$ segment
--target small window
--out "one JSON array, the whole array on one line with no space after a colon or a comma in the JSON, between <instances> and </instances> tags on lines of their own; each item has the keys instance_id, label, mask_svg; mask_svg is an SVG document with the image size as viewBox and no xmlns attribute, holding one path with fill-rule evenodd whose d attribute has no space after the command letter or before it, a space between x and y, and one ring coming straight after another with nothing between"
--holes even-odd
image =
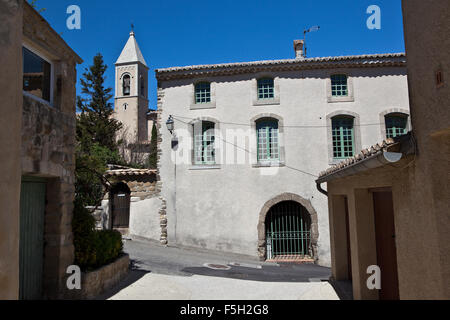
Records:
<instances>
[{"instance_id":1,"label":"small window","mask_svg":"<svg viewBox=\"0 0 450 320\"><path fill-rule=\"evenodd\" d=\"M128 96L130 95L130 91L131 79L130 75L125 75L123 78L123 94L124 96Z\"/></svg>"},{"instance_id":2,"label":"small window","mask_svg":"<svg viewBox=\"0 0 450 320\"><path fill-rule=\"evenodd\" d=\"M197 83L195 86L195 103L198 104L210 103L211 101L211 84L207 82L200 82L202 83Z\"/></svg>"},{"instance_id":3,"label":"small window","mask_svg":"<svg viewBox=\"0 0 450 320\"><path fill-rule=\"evenodd\" d=\"M200 165L210 165L215 164L215 125L213 122L203 121L194 125L194 160L195 164Z\"/></svg>"},{"instance_id":4,"label":"small window","mask_svg":"<svg viewBox=\"0 0 450 320\"><path fill-rule=\"evenodd\" d=\"M333 155L334 159L345 159L354 156L355 145L354 132L354 119L350 117L336 117L332 119L332 131L333 151Z\"/></svg>"},{"instance_id":5,"label":"small window","mask_svg":"<svg viewBox=\"0 0 450 320\"><path fill-rule=\"evenodd\" d=\"M274 86L274 79L270 78L262 78L264 79L259 79L257 83L258 89L258 98L259 100L268 99L274 99L275 95Z\"/></svg>"},{"instance_id":6,"label":"small window","mask_svg":"<svg viewBox=\"0 0 450 320\"><path fill-rule=\"evenodd\" d=\"M386 132L386 136L389 140L389 138L393 138L404 135L407 133L407 116L405 115L387 115L386 117L385 115Z\"/></svg>"},{"instance_id":7,"label":"small window","mask_svg":"<svg viewBox=\"0 0 450 320\"><path fill-rule=\"evenodd\" d=\"M332 75L331 78L331 84L332 96L335 97L341 97L348 96L348 80L346 75L340 74L338 75Z\"/></svg>"},{"instance_id":8,"label":"small window","mask_svg":"<svg viewBox=\"0 0 450 320\"><path fill-rule=\"evenodd\" d=\"M442 71L437 71L436 74L436 85L438 88L442 86L444 83L443 75Z\"/></svg>"},{"instance_id":9,"label":"small window","mask_svg":"<svg viewBox=\"0 0 450 320\"><path fill-rule=\"evenodd\" d=\"M145 97L146 96L145 91L145 80L143 76L141 76L140 79L140 88L141 96Z\"/></svg>"},{"instance_id":10,"label":"small window","mask_svg":"<svg viewBox=\"0 0 450 320\"><path fill-rule=\"evenodd\" d=\"M275 161L279 161L280 157L279 142L279 133L278 120L268 119L267 120L257 121L257 140L258 162Z\"/></svg>"},{"instance_id":11,"label":"small window","mask_svg":"<svg viewBox=\"0 0 450 320\"><path fill-rule=\"evenodd\" d=\"M23 90L27 92L32 94L37 97L50 102L51 98L51 64L23 46Z\"/></svg>"}]
</instances>

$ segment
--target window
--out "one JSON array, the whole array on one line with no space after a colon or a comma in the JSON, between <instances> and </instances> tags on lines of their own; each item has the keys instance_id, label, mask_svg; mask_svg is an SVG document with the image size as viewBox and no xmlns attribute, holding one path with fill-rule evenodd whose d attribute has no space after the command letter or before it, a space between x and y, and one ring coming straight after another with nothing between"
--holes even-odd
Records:
<instances>
[{"instance_id":1,"label":"window","mask_svg":"<svg viewBox=\"0 0 450 320\"><path fill-rule=\"evenodd\" d=\"M257 83L258 89L258 100L269 99L274 99L275 97L274 84L274 79L270 78L262 78L264 79L259 79Z\"/></svg>"},{"instance_id":2,"label":"window","mask_svg":"<svg viewBox=\"0 0 450 320\"><path fill-rule=\"evenodd\" d=\"M140 85L141 89L140 87L141 91L140 89L141 93L141 96L145 97L146 96L145 91L145 80L143 76L140 76L140 81L141 87Z\"/></svg>"},{"instance_id":3,"label":"window","mask_svg":"<svg viewBox=\"0 0 450 320\"><path fill-rule=\"evenodd\" d=\"M258 162L273 161L279 161L280 157L279 140L279 129L277 120L267 119L268 120L257 121L257 140Z\"/></svg>"},{"instance_id":4,"label":"window","mask_svg":"<svg viewBox=\"0 0 450 320\"><path fill-rule=\"evenodd\" d=\"M339 74L337 75L332 75L331 78L331 86L332 96L335 97L339 97L348 96L348 80L346 75Z\"/></svg>"},{"instance_id":5,"label":"window","mask_svg":"<svg viewBox=\"0 0 450 320\"><path fill-rule=\"evenodd\" d=\"M215 164L215 126L214 122L203 121L194 124L194 160L195 164L200 165L210 165Z\"/></svg>"},{"instance_id":6,"label":"window","mask_svg":"<svg viewBox=\"0 0 450 320\"><path fill-rule=\"evenodd\" d=\"M37 97L50 102L51 98L51 64L23 46L23 90Z\"/></svg>"},{"instance_id":7,"label":"window","mask_svg":"<svg viewBox=\"0 0 450 320\"><path fill-rule=\"evenodd\" d=\"M131 79L130 75L124 75L123 80L123 94L124 96L128 96L130 95L130 91Z\"/></svg>"},{"instance_id":8,"label":"window","mask_svg":"<svg viewBox=\"0 0 450 320\"><path fill-rule=\"evenodd\" d=\"M394 138L403 135L407 133L407 116L405 115L387 115L386 117L385 115L386 133L386 137L389 138Z\"/></svg>"},{"instance_id":9,"label":"window","mask_svg":"<svg viewBox=\"0 0 450 320\"><path fill-rule=\"evenodd\" d=\"M202 82L195 85L195 103L198 104L210 103L211 101L211 87L210 83L206 82Z\"/></svg>"},{"instance_id":10,"label":"window","mask_svg":"<svg viewBox=\"0 0 450 320\"><path fill-rule=\"evenodd\" d=\"M339 116L332 119L332 131L333 151L333 155L334 159L345 159L354 156L355 143L354 134L354 119L350 117L341 117Z\"/></svg>"}]
</instances>

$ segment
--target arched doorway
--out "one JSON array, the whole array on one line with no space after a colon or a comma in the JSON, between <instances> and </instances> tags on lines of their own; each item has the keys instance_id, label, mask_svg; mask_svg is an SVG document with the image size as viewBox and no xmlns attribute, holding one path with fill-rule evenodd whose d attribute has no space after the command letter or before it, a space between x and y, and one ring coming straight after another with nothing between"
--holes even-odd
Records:
<instances>
[{"instance_id":1,"label":"arched doorway","mask_svg":"<svg viewBox=\"0 0 450 320\"><path fill-rule=\"evenodd\" d=\"M281 259L291 257L312 257L311 234L311 218L308 212L303 206L296 202L292 201L285 201L277 204L272 207L267 214L265 223L266 229L266 251L267 259Z\"/></svg>"},{"instance_id":2,"label":"arched doorway","mask_svg":"<svg viewBox=\"0 0 450 320\"><path fill-rule=\"evenodd\" d=\"M111 205L112 228L129 228L130 212L130 205L131 193L129 187L124 183L118 183L111 189L110 198L112 200Z\"/></svg>"},{"instance_id":3,"label":"arched doorway","mask_svg":"<svg viewBox=\"0 0 450 320\"><path fill-rule=\"evenodd\" d=\"M258 228L258 253L261 260L270 260L274 259L278 260L291 259L313 260L317 262L318 258L317 254L318 234L318 219L317 214L310 201L303 198L295 194L285 193L267 202L261 210Z\"/></svg>"}]
</instances>

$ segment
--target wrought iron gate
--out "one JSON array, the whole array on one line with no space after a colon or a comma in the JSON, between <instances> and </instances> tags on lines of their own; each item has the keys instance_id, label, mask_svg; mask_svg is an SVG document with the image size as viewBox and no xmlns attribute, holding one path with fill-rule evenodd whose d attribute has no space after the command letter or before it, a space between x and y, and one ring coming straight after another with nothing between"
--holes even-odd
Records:
<instances>
[{"instance_id":1,"label":"wrought iron gate","mask_svg":"<svg viewBox=\"0 0 450 320\"><path fill-rule=\"evenodd\" d=\"M113 228L129 228L130 206L130 194L126 193L117 193L119 194L114 194L113 199L112 210L113 224Z\"/></svg>"},{"instance_id":2,"label":"wrought iron gate","mask_svg":"<svg viewBox=\"0 0 450 320\"><path fill-rule=\"evenodd\" d=\"M266 217L266 232L267 254L267 259L272 259L282 257L291 256L312 257L311 246L311 219L307 210L302 206L296 202L290 201L286 201L278 204L271 208Z\"/></svg>"},{"instance_id":3,"label":"wrought iron gate","mask_svg":"<svg viewBox=\"0 0 450 320\"><path fill-rule=\"evenodd\" d=\"M19 275L19 299L24 300L35 300L42 298L43 267L44 247L44 228L45 210L46 188L45 180L41 180L29 178L24 178L22 182L20 201L20 224Z\"/></svg>"}]
</instances>

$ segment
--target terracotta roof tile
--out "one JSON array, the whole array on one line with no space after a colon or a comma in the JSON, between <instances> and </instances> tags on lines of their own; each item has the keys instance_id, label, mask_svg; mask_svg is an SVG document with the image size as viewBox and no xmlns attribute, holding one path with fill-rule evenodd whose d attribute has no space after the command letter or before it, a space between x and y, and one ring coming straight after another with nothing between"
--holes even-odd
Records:
<instances>
[{"instance_id":1,"label":"terracotta roof tile","mask_svg":"<svg viewBox=\"0 0 450 320\"><path fill-rule=\"evenodd\" d=\"M382 153L383 152L387 151L387 148L392 146L398 143L392 139L386 139L381 145L377 143L377 144L368 148L364 149L359 153L353 157L345 160L333 166L327 170L320 173L319 178L322 178L350 166L362 161L366 159Z\"/></svg>"}]
</instances>

